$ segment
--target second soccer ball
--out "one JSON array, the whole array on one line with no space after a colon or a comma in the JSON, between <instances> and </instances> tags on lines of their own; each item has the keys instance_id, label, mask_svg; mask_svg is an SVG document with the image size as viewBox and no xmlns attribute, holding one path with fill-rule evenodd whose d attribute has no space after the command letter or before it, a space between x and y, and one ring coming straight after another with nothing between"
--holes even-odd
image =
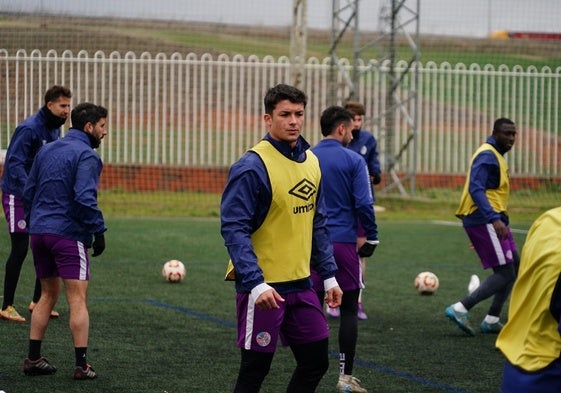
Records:
<instances>
[{"instance_id":1,"label":"second soccer ball","mask_svg":"<svg viewBox=\"0 0 561 393\"><path fill-rule=\"evenodd\" d=\"M439 279L435 274L431 272L426 271L418 274L415 278L414 283L415 287L419 294L424 295L430 295L434 294L437 290L439 286Z\"/></svg>"},{"instance_id":2,"label":"second soccer ball","mask_svg":"<svg viewBox=\"0 0 561 393\"><path fill-rule=\"evenodd\" d=\"M186 274L186 269L183 263L177 260L168 260L164 265L162 269L162 275L165 280L171 283L177 283L181 282L184 278Z\"/></svg>"}]
</instances>

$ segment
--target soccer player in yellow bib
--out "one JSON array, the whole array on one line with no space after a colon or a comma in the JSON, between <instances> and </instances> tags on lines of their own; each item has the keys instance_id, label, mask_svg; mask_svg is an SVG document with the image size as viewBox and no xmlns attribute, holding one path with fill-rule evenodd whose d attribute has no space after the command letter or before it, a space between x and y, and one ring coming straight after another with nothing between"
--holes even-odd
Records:
<instances>
[{"instance_id":1,"label":"soccer player in yellow bib","mask_svg":"<svg viewBox=\"0 0 561 393\"><path fill-rule=\"evenodd\" d=\"M329 333L327 321L318 298L312 287L310 263L324 281L327 304L335 308L341 304L342 292L335 278L337 270L327 226L327 212L321 188L321 173L317 157L309 150L309 144L300 136L305 117L306 97L303 92L289 85L281 84L268 90L264 99L264 121L268 132L264 138L232 165L221 203L221 232L231 260L225 278L235 280L238 336L237 343L241 350L240 367L234 393L257 393L269 371L279 336L285 345L289 345L296 360L296 366L286 392L313 393L329 366L328 341Z\"/></svg>"},{"instance_id":2,"label":"soccer player in yellow bib","mask_svg":"<svg viewBox=\"0 0 561 393\"><path fill-rule=\"evenodd\" d=\"M445 315L468 335L475 336L475 331L469 320L469 310L482 301L492 296L493 300L487 314L480 325L480 332L485 333L497 334L503 326L500 320L500 314L516 278L516 273L519 257L516 244L510 230L507 209L510 190L508 164L503 156L513 147L518 132L512 119L500 118L494 121L492 133L473 155L456 216L462 220L463 227L480 259L481 265L484 269L492 269L493 273L472 293L446 308Z\"/></svg>"},{"instance_id":3,"label":"soccer player in yellow bib","mask_svg":"<svg viewBox=\"0 0 561 393\"><path fill-rule=\"evenodd\" d=\"M505 393L561 393L561 206L543 213L534 223L528 234L522 251L518 277L512 290L508 313L508 321L500 332L496 344L506 358L501 391Z\"/></svg>"}]
</instances>

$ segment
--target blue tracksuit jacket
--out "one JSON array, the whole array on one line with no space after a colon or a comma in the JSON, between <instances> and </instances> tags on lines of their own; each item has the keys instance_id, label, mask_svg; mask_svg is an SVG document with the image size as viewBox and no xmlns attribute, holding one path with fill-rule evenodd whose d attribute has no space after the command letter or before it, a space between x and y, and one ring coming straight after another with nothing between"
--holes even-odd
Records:
<instances>
[{"instance_id":1,"label":"blue tracksuit jacket","mask_svg":"<svg viewBox=\"0 0 561 393\"><path fill-rule=\"evenodd\" d=\"M79 241L90 247L92 243L93 235L103 233L106 229L103 217L97 203L97 193L99 177L101 173L103 165L98 153L93 149L86 133L80 130L71 128L66 136L61 139L46 145L37 154L24 189L23 200L30 234L53 234Z\"/></svg>"},{"instance_id":2,"label":"blue tracksuit jacket","mask_svg":"<svg viewBox=\"0 0 561 393\"><path fill-rule=\"evenodd\" d=\"M27 178L35 157L39 149L44 145L60 138L60 128L53 129L48 127L46 114L47 108L43 107L36 113L26 119L17 126L12 136L6 155L1 184L2 192L14 195L21 198Z\"/></svg>"}]
</instances>

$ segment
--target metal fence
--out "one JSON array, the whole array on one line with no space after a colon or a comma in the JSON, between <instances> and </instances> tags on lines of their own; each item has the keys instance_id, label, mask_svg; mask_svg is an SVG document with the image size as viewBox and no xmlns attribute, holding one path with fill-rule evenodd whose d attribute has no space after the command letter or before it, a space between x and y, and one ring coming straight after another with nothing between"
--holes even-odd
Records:
<instances>
[{"instance_id":1,"label":"metal fence","mask_svg":"<svg viewBox=\"0 0 561 393\"><path fill-rule=\"evenodd\" d=\"M290 63L288 58L198 55L133 53L46 52L21 50L12 55L0 49L0 148L5 149L15 126L42 105L44 91L53 84L64 84L73 90L73 105L87 100L109 108L108 135L99 151L107 165L163 165L220 168L228 166L264 135L262 97L268 88L278 83L290 83ZM410 101L409 112L416 113L417 124L414 142L398 162L398 169L430 174L464 174L473 151L490 133L493 120L498 117L510 117L518 124L519 139L508 157L511 173L524 176L547 177L559 176L561 67L536 69L520 67L436 64L417 64L416 100ZM381 156L392 155L405 145L412 132L403 113L396 113L391 131L376 122L377 115L386 111L387 69L374 61L360 66L364 72L357 90L359 100L365 104L368 112L366 122L378 140ZM304 135L313 145L321 138L319 119L321 111L329 105L330 59L310 58L305 65L305 90L309 98ZM403 75L405 85L413 86L413 74L405 72L408 65L397 63L395 73ZM392 132L392 151L385 151L387 132ZM344 60L342 65L350 71L351 65Z\"/></svg>"}]
</instances>

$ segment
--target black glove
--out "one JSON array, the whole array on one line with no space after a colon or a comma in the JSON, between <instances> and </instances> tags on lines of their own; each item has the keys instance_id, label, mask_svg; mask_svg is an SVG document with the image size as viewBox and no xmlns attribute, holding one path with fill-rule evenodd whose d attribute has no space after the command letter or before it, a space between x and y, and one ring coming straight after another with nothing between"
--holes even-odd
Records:
<instances>
[{"instance_id":1,"label":"black glove","mask_svg":"<svg viewBox=\"0 0 561 393\"><path fill-rule=\"evenodd\" d=\"M379 184L381 181L381 175L379 173L375 173L372 177L372 183L375 185Z\"/></svg>"},{"instance_id":2,"label":"black glove","mask_svg":"<svg viewBox=\"0 0 561 393\"><path fill-rule=\"evenodd\" d=\"M105 248L105 243L104 234L97 234L99 235L95 235L93 245L92 244L93 252L92 257L94 257L98 256L102 254Z\"/></svg>"},{"instance_id":3,"label":"black glove","mask_svg":"<svg viewBox=\"0 0 561 393\"><path fill-rule=\"evenodd\" d=\"M361 258L368 257L372 256L373 253L380 241L376 240L368 240L358 249L358 254Z\"/></svg>"}]
</instances>

